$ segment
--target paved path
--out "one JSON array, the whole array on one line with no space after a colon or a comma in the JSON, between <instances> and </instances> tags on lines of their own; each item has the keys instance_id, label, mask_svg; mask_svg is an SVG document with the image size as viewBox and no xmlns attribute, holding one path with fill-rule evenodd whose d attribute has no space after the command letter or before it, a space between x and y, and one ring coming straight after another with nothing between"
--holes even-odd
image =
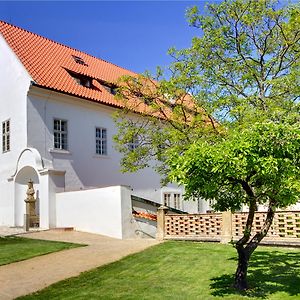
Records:
<instances>
[{"instance_id":1,"label":"paved path","mask_svg":"<svg viewBox=\"0 0 300 300\"><path fill-rule=\"evenodd\" d=\"M155 240L146 239L130 240L120 240L93 234L71 231L72 232L50 230L41 232L31 233L25 234L23 237L60 241L88 244L88 246L53 253L0 267L0 299L3 300L11 299L34 292L63 279L79 275L82 272L118 260L127 255L143 250L148 247L160 243Z\"/></svg>"},{"instance_id":2,"label":"paved path","mask_svg":"<svg viewBox=\"0 0 300 300\"><path fill-rule=\"evenodd\" d=\"M0 226L0 237L3 236L18 235L24 233L25 233L23 227L16 227ZM34 232L41 231L39 228L30 228L30 232Z\"/></svg>"}]
</instances>

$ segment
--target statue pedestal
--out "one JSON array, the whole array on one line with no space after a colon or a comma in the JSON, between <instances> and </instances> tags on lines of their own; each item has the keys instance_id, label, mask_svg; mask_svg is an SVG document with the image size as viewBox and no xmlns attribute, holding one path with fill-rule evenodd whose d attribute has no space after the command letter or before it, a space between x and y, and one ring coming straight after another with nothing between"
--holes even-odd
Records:
<instances>
[{"instance_id":1,"label":"statue pedestal","mask_svg":"<svg viewBox=\"0 0 300 300\"><path fill-rule=\"evenodd\" d=\"M26 230L26 232L29 231L30 223L30 218L28 214L24 214L24 223L23 227L25 232Z\"/></svg>"}]
</instances>

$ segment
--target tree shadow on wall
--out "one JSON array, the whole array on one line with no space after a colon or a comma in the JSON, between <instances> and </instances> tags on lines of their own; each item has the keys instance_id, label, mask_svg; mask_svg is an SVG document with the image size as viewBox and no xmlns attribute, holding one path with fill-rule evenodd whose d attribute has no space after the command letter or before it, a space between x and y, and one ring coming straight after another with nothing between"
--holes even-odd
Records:
<instances>
[{"instance_id":1,"label":"tree shadow on wall","mask_svg":"<svg viewBox=\"0 0 300 300\"><path fill-rule=\"evenodd\" d=\"M300 252L292 252L283 252L275 250L271 251L267 251L262 248L254 252L250 260L248 271L248 281L250 289L244 292L238 293L233 287L234 274L226 274L211 279L212 282L210 286L212 295L220 297L231 294L237 295L238 294L253 297L265 298L269 295L279 292L284 292L292 296L299 295L300 299Z\"/></svg>"}]
</instances>

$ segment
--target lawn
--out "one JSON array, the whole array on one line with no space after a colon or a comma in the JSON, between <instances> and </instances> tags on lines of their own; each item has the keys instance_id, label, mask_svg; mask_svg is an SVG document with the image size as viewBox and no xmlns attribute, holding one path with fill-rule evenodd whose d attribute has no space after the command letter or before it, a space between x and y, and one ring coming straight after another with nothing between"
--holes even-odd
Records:
<instances>
[{"instance_id":1,"label":"lawn","mask_svg":"<svg viewBox=\"0 0 300 300\"><path fill-rule=\"evenodd\" d=\"M249 281L252 289L243 294L238 294L231 288L232 280L236 265L236 254L232 246L226 245L207 243L179 242L171 241L148 249L140 253L132 255L114 263L83 273L79 276L55 284L39 292L19 299L131 299L201 299L205 300L212 299L300 299L300 249L268 248L262 247L258 248L251 262L249 273Z\"/></svg>"},{"instance_id":2,"label":"lawn","mask_svg":"<svg viewBox=\"0 0 300 300\"><path fill-rule=\"evenodd\" d=\"M42 255L66 249L70 249L75 247L82 246L76 244L61 242L57 242L41 240L25 238L11 236L9 237L0 237L0 266L14 262L28 259L33 257Z\"/></svg>"}]
</instances>

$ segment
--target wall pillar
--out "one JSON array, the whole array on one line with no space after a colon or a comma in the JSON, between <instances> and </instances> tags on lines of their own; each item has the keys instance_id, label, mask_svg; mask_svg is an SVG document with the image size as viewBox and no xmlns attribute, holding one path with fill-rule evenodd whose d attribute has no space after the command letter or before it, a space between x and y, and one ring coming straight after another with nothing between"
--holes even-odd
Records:
<instances>
[{"instance_id":1,"label":"wall pillar","mask_svg":"<svg viewBox=\"0 0 300 300\"><path fill-rule=\"evenodd\" d=\"M38 195L39 201L40 222L40 228L45 229L49 229L49 182L49 178L48 173L44 172L40 174L40 187Z\"/></svg>"},{"instance_id":2,"label":"wall pillar","mask_svg":"<svg viewBox=\"0 0 300 300\"><path fill-rule=\"evenodd\" d=\"M166 206L160 206L157 210L157 230L156 239L161 240L163 240L165 235L165 215L168 209Z\"/></svg>"},{"instance_id":3,"label":"wall pillar","mask_svg":"<svg viewBox=\"0 0 300 300\"><path fill-rule=\"evenodd\" d=\"M121 223L121 231L122 229L121 238L124 239L129 239L136 238L136 231L135 233L136 228L132 213L131 187L127 186L120 186L120 199Z\"/></svg>"},{"instance_id":4,"label":"wall pillar","mask_svg":"<svg viewBox=\"0 0 300 300\"><path fill-rule=\"evenodd\" d=\"M221 243L225 243L223 244L230 242L232 239L232 215L231 211L225 211L227 212L222 212L222 230Z\"/></svg>"}]
</instances>

